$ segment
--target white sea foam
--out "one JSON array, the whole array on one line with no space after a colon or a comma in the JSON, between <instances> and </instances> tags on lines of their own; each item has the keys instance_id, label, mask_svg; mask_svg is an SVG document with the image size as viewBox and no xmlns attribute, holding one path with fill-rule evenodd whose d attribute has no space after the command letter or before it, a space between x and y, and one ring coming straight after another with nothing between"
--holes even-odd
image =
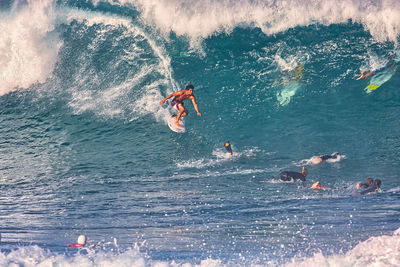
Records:
<instances>
[{"instance_id":1,"label":"white sea foam","mask_svg":"<svg viewBox=\"0 0 400 267\"><path fill-rule=\"evenodd\" d=\"M51 75L56 62L59 49L62 43L54 31L56 23L56 17L53 6L53 0L28 0L26 5L19 5L17 0L10 13L4 13L0 14L0 29L1 33L0 44L0 95L4 95L17 88L27 88L36 83L42 83Z\"/></svg>"},{"instance_id":2,"label":"white sea foam","mask_svg":"<svg viewBox=\"0 0 400 267\"><path fill-rule=\"evenodd\" d=\"M247 149L243 151L236 151L234 147L232 145L232 150L234 151L232 155L223 149L215 149L212 153L213 157L215 158L197 159L192 159L187 161L181 162L181 161L176 163L176 166L180 168L196 168L200 169L203 168L217 165L228 161L235 160L242 157L246 157L250 158L255 156L256 153L260 151L258 148L253 148Z\"/></svg>"},{"instance_id":3,"label":"white sea foam","mask_svg":"<svg viewBox=\"0 0 400 267\"><path fill-rule=\"evenodd\" d=\"M231 266L240 266L240 264L233 262L225 263L219 259L202 259L198 265L192 262L177 263L174 261L160 261L154 260L140 252L140 247L136 245L122 252L112 252L103 250L85 249L87 253L77 253L72 256L68 256L51 252L37 246L28 246L20 247L9 252L0 252L0 266L84 266L132 266L177 267L208 267ZM304 258L294 257L286 263L274 261L262 263L258 262L254 265L249 262L249 266L307 266L307 267L320 266L400 266L400 228L391 234L372 237L365 241L360 242L353 248L347 252L327 256L322 253L317 253L310 257Z\"/></svg>"},{"instance_id":4,"label":"white sea foam","mask_svg":"<svg viewBox=\"0 0 400 267\"><path fill-rule=\"evenodd\" d=\"M340 0L336 1L322 0L305 1L301 0L278 1L268 0L230 0L218 1L176 0L97 0L96 3L105 1L116 4L137 6L142 11L142 17L150 24L155 25L165 33L172 31L179 35L186 35L193 39L200 38L205 38L219 32L229 33L237 26L253 26L261 28L267 34L274 34L298 26L303 26L318 23L326 25L351 21L359 23L378 41L390 40L395 42L400 32L400 2L396 0L368 1L360 0Z\"/></svg>"},{"instance_id":5,"label":"white sea foam","mask_svg":"<svg viewBox=\"0 0 400 267\"><path fill-rule=\"evenodd\" d=\"M391 235L387 235L372 237L367 240L356 245L353 249L342 255L338 254L330 256L325 256L321 253L315 254L313 257L305 259L298 259L294 258L288 266L305 266L309 267L318 266L400 266L400 235L398 234L400 231L400 227Z\"/></svg>"}]
</instances>

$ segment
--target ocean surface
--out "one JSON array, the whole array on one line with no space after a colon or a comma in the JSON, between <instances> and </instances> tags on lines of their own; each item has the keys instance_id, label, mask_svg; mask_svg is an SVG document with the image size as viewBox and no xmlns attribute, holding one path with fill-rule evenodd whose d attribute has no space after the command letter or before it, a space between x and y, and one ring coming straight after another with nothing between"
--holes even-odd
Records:
<instances>
[{"instance_id":1,"label":"ocean surface","mask_svg":"<svg viewBox=\"0 0 400 267\"><path fill-rule=\"evenodd\" d=\"M283 266L400 266L400 68L400 2L396 0L291 0L285 1L257 0L0 0L0 266L154 266L158 267ZM202 117L197 115L190 100L185 102L189 115L185 118L186 134L175 133L168 128L167 120L174 113L169 100L162 106L158 103L169 94L182 89L189 83L194 85L194 92ZM367 177L382 180L381 190L373 194L357 195L356 183L365 181ZM305 182L279 182L279 173L286 170L298 171L305 166L310 171ZM309 161L315 156L335 153L341 153L340 159L313 165ZM367 79L356 80L361 71L379 69L394 61L395 65ZM86 248L67 247L83 234L88 238ZM317 180L332 190L311 190L310 186ZM226 141L231 143L233 156L223 148ZM374 90L366 88L371 82L382 84Z\"/></svg>"}]
</instances>

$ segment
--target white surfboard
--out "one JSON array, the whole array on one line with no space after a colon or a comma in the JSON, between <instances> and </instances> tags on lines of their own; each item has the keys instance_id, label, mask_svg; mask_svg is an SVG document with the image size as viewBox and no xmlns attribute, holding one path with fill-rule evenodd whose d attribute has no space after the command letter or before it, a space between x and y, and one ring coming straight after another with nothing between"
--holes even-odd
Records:
<instances>
[{"instance_id":1,"label":"white surfboard","mask_svg":"<svg viewBox=\"0 0 400 267\"><path fill-rule=\"evenodd\" d=\"M171 130L178 133L184 133L186 130L185 125L183 119L180 119L179 124L183 126L183 127L176 126L175 123L175 117L170 117L168 120L168 125Z\"/></svg>"}]
</instances>

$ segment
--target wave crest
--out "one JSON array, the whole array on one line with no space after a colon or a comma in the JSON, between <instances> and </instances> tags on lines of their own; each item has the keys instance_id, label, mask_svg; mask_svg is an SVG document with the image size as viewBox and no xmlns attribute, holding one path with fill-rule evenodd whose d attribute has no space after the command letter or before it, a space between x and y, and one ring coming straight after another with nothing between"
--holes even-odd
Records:
<instances>
[{"instance_id":1,"label":"wave crest","mask_svg":"<svg viewBox=\"0 0 400 267\"><path fill-rule=\"evenodd\" d=\"M400 2L393 0L379 1L345 0L336 1L318 0L307 2L300 0L283 1L263 0L227 0L223 1L171 0L118 0L121 5L133 5L138 7L147 23L155 25L165 33L172 31L179 35L185 35L191 38L205 38L220 32L230 33L236 26L244 26L259 27L265 34L274 34L298 26L305 26L317 23L325 25L344 23L350 21L362 24L376 40L381 41L389 40L396 42L400 29ZM107 0L112 4L116 1Z\"/></svg>"}]
</instances>

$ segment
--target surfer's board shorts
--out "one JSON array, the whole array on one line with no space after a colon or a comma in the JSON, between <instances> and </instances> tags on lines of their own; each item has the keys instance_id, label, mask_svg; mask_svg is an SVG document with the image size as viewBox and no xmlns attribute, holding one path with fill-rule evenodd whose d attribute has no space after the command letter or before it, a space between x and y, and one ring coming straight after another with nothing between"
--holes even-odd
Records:
<instances>
[{"instance_id":1,"label":"surfer's board shorts","mask_svg":"<svg viewBox=\"0 0 400 267\"><path fill-rule=\"evenodd\" d=\"M179 101L178 101L174 99L174 101L173 99L171 103L172 107L173 107L179 111L179 105L183 105L182 106L187 113L188 113L188 112L185 107L183 102Z\"/></svg>"}]
</instances>

